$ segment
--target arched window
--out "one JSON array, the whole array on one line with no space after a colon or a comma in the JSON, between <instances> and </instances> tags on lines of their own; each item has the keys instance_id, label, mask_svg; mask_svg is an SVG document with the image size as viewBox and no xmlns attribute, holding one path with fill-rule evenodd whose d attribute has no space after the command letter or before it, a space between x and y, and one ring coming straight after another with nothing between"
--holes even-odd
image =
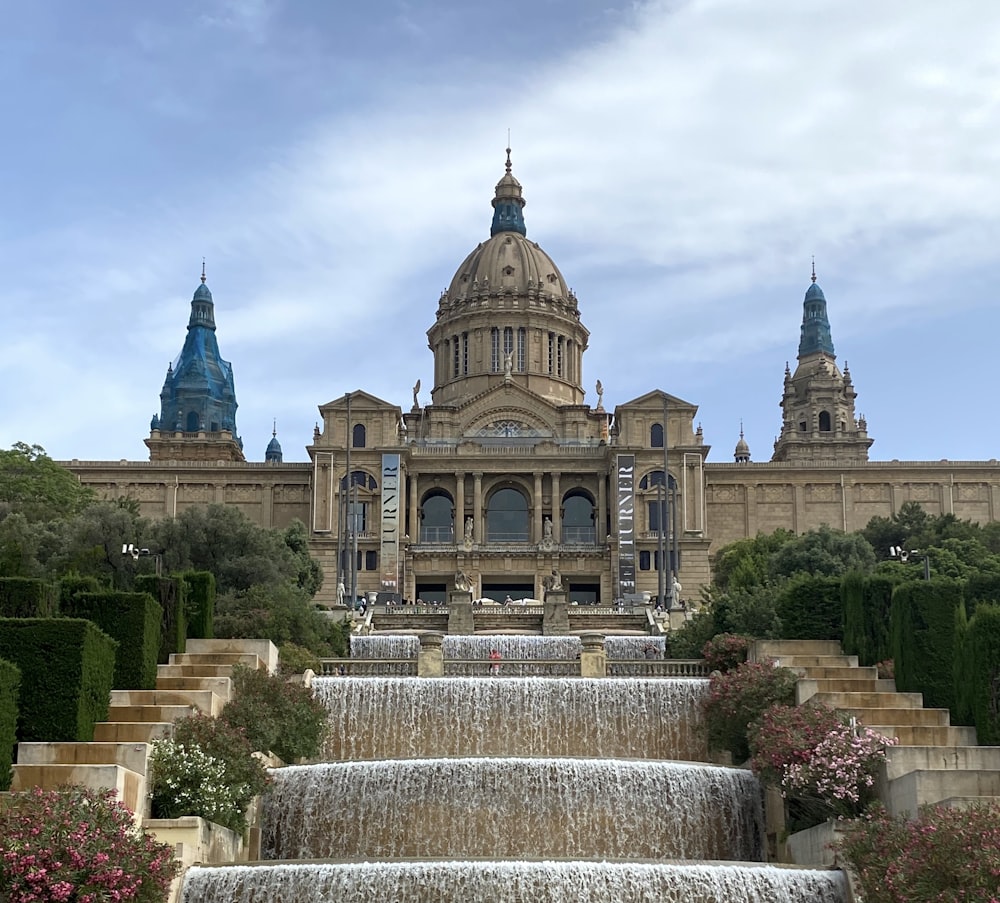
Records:
<instances>
[{"instance_id":1,"label":"arched window","mask_svg":"<svg viewBox=\"0 0 1000 903\"><path fill-rule=\"evenodd\" d=\"M351 486L355 485L362 489L366 489L373 492L377 489L377 482L374 477L361 470L357 470L352 472ZM342 490L346 489L348 484L346 475L340 479L340 486Z\"/></svg>"},{"instance_id":2,"label":"arched window","mask_svg":"<svg viewBox=\"0 0 1000 903\"><path fill-rule=\"evenodd\" d=\"M664 444L664 440L663 425L659 423L655 423L651 426L650 433L650 446L653 448L663 448Z\"/></svg>"},{"instance_id":3,"label":"arched window","mask_svg":"<svg viewBox=\"0 0 1000 903\"><path fill-rule=\"evenodd\" d=\"M589 495L582 490L572 490L564 497L561 527L562 543L575 543L592 544L596 541L595 520L595 506Z\"/></svg>"},{"instance_id":4,"label":"arched window","mask_svg":"<svg viewBox=\"0 0 1000 903\"><path fill-rule=\"evenodd\" d=\"M352 447L357 448L366 448L366 427L362 424L359 423L354 425L352 432Z\"/></svg>"},{"instance_id":5,"label":"arched window","mask_svg":"<svg viewBox=\"0 0 1000 903\"><path fill-rule=\"evenodd\" d=\"M487 510L487 541L492 542L529 542L529 522L527 498L519 491L512 488L503 488L492 494L489 500Z\"/></svg>"},{"instance_id":6,"label":"arched window","mask_svg":"<svg viewBox=\"0 0 1000 903\"><path fill-rule=\"evenodd\" d=\"M192 411L188 413L186 420L186 432L197 432L199 429L199 417L197 411Z\"/></svg>"},{"instance_id":7,"label":"arched window","mask_svg":"<svg viewBox=\"0 0 1000 903\"><path fill-rule=\"evenodd\" d=\"M822 432L828 432L832 430L831 421L831 414L827 411L821 411L819 414L819 430Z\"/></svg>"},{"instance_id":8,"label":"arched window","mask_svg":"<svg viewBox=\"0 0 1000 903\"><path fill-rule=\"evenodd\" d=\"M454 506L451 497L443 491L435 491L426 496L421 507L420 516L420 543L449 543L454 541Z\"/></svg>"},{"instance_id":9,"label":"arched window","mask_svg":"<svg viewBox=\"0 0 1000 903\"><path fill-rule=\"evenodd\" d=\"M639 487L641 491L664 485L664 472L661 470L654 470L647 474L640 480ZM673 490L677 489L676 479L671 475L669 479L669 488Z\"/></svg>"}]
</instances>

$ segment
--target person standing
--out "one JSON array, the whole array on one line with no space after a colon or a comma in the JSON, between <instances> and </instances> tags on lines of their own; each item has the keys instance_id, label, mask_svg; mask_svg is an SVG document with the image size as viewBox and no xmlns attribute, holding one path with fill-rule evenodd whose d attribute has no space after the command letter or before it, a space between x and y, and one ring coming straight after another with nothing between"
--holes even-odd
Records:
<instances>
[{"instance_id":1,"label":"person standing","mask_svg":"<svg viewBox=\"0 0 1000 903\"><path fill-rule=\"evenodd\" d=\"M489 653L490 665L490 670L489 672L491 676L497 676L500 672L500 662L502 658L501 654L498 649L492 648Z\"/></svg>"}]
</instances>

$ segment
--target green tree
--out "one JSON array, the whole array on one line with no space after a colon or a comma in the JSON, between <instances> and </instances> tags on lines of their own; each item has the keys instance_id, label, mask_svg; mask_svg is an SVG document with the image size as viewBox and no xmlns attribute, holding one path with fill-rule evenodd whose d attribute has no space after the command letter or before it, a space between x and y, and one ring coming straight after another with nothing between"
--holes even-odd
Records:
<instances>
[{"instance_id":1,"label":"green tree","mask_svg":"<svg viewBox=\"0 0 1000 903\"><path fill-rule=\"evenodd\" d=\"M867 573L874 569L876 562L874 550L863 534L842 532L823 525L818 529L809 531L786 542L772 554L770 561L770 573L773 580L803 574L814 576L840 576L852 571Z\"/></svg>"},{"instance_id":2,"label":"green tree","mask_svg":"<svg viewBox=\"0 0 1000 903\"><path fill-rule=\"evenodd\" d=\"M19 512L29 521L40 521L69 516L83 510L94 498L93 490L83 486L75 475L48 457L41 446L17 442L8 450L0 450L0 516L9 513Z\"/></svg>"}]
</instances>

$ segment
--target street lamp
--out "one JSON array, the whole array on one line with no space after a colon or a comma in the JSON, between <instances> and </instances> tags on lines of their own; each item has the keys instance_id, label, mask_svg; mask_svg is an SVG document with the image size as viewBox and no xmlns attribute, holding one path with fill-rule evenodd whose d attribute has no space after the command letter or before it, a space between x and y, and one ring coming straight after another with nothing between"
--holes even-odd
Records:
<instances>
[{"instance_id":1,"label":"street lamp","mask_svg":"<svg viewBox=\"0 0 1000 903\"><path fill-rule=\"evenodd\" d=\"M140 548L131 543L122 545L122 556L130 556L135 562L141 557L153 557L155 564L155 572L156 576L161 576L162 564L162 555L158 553L153 553L149 548Z\"/></svg>"},{"instance_id":2,"label":"street lamp","mask_svg":"<svg viewBox=\"0 0 1000 903\"><path fill-rule=\"evenodd\" d=\"M905 563L909 561L911 557L915 559L922 559L924 571L924 580L930 580L930 572L929 555L922 553L917 550L907 550L900 546L890 546L889 551L890 558Z\"/></svg>"}]
</instances>

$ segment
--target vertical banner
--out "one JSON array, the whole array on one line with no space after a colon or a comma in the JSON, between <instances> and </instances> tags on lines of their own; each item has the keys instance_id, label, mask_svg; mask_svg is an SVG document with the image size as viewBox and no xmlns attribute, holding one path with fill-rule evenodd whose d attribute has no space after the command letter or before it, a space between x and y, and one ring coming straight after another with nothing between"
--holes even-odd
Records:
<instances>
[{"instance_id":1,"label":"vertical banner","mask_svg":"<svg viewBox=\"0 0 1000 903\"><path fill-rule=\"evenodd\" d=\"M400 454L383 454L381 469L381 532L380 555L381 592L399 593L399 535L400 499Z\"/></svg>"},{"instance_id":2,"label":"vertical banner","mask_svg":"<svg viewBox=\"0 0 1000 903\"><path fill-rule=\"evenodd\" d=\"M617 597L621 598L636 591L635 511L634 479L635 475L635 456L619 454L617 458L617 499L616 497L618 536L618 588Z\"/></svg>"}]
</instances>

